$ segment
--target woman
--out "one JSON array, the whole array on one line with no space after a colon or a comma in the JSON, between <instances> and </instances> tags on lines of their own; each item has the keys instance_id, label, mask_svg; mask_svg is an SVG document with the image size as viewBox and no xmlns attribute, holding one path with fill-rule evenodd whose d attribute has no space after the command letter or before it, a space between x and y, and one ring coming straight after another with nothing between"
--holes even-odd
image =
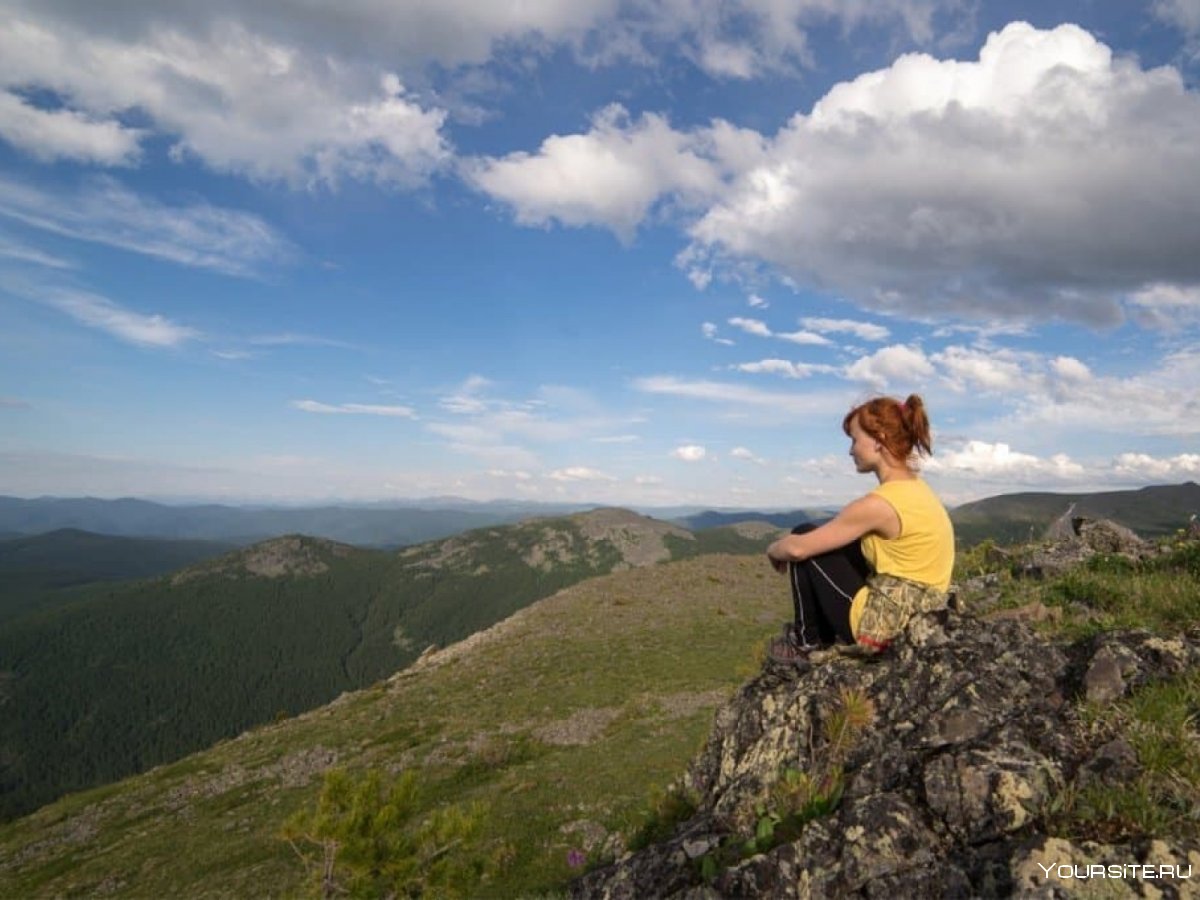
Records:
<instances>
[{"instance_id":1,"label":"woman","mask_svg":"<svg viewBox=\"0 0 1200 900\"><path fill-rule=\"evenodd\" d=\"M811 651L839 643L857 643L876 652L884 649L914 611L944 606L954 561L953 527L943 505L917 472L917 457L932 454L929 421L921 398L914 394L903 402L882 396L855 407L843 420L843 430L851 439L850 454L859 473L873 473L880 484L873 491L847 505L835 518L820 526L804 525L771 544L766 553L775 569L790 576L796 620L771 644L770 657L781 663L803 663Z\"/></svg>"}]
</instances>

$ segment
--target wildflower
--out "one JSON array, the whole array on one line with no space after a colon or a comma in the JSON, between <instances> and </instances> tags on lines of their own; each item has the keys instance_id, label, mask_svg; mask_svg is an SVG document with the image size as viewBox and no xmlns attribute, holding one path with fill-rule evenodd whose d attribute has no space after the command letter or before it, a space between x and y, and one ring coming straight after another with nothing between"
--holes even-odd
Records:
<instances>
[{"instance_id":1,"label":"wildflower","mask_svg":"<svg viewBox=\"0 0 1200 900\"><path fill-rule=\"evenodd\" d=\"M574 869L582 867L586 861L586 856L583 851L573 847L567 854L567 863L569 867Z\"/></svg>"}]
</instances>

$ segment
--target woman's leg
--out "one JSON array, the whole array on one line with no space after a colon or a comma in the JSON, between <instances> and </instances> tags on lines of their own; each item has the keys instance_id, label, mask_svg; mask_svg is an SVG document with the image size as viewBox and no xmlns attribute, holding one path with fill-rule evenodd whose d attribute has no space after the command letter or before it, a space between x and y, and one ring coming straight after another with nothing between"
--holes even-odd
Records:
<instances>
[{"instance_id":1,"label":"woman's leg","mask_svg":"<svg viewBox=\"0 0 1200 900\"><path fill-rule=\"evenodd\" d=\"M790 565L789 570L795 614L794 625L795 639L803 646L826 646L835 642L854 643L849 617L851 603L855 594L865 583L870 570L857 540L851 544ZM794 528L792 533L801 534L812 530L817 526L807 523Z\"/></svg>"}]
</instances>

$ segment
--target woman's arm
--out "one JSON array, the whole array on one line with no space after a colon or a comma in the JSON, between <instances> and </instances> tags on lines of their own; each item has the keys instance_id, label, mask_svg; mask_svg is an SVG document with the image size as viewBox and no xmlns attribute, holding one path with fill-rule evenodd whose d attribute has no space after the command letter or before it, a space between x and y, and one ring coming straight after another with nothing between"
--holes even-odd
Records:
<instances>
[{"instance_id":1,"label":"woman's arm","mask_svg":"<svg viewBox=\"0 0 1200 900\"><path fill-rule=\"evenodd\" d=\"M899 536L901 525L898 514L890 504L877 495L869 494L854 501L841 510L836 517L818 528L804 534L784 536L770 545L766 553L776 568L781 570L790 562L803 560L849 544L869 533L876 532L889 539Z\"/></svg>"}]
</instances>

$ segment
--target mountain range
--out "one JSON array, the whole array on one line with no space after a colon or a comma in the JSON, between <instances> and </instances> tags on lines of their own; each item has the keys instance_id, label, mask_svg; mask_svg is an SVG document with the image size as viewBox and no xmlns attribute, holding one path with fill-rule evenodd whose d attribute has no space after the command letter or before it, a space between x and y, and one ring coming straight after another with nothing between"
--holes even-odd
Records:
<instances>
[{"instance_id":1,"label":"mountain range","mask_svg":"<svg viewBox=\"0 0 1200 900\"><path fill-rule=\"evenodd\" d=\"M531 517L569 515L592 507L505 501L479 503L459 498L426 498L398 504L336 505L317 507L248 507L213 505L169 505L136 499L54 498L25 499L0 496L0 540L66 528L117 536L186 540L202 540L244 545L285 534L301 534L366 547L395 548L445 537L473 528L517 522ZM1000 495L966 503L951 509L961 547L968 547L988 537L1005 542L1036 538L1057 518L1074 507L1077 513L1111 518L1146 536L1163 535L1185 525L1191 515L1200 513L1200 484L1188 483L1095 493L1021 493ZM783 528L831 517L837 508L774 510L673 507L638 509L643 514L695 531L750 520L766 521Z\"/></svg>"},{"instance_id":2,"label":"mountain range","mask_svg":"<svg viewBox=\"0 0 1200 900\"><path fill-rule=\"evenodd\" d=\"M273 538L156 578L117 583L104 582L27 597L25 614L12 613L0 634L0 703L7 713L0 721L0 818L22 814L65 792L105 782L172 760L278 716L295 715L404 669L431 646L456 642L571 584L599 575L714 552L759 553L772 526L759 523L694 532L624 510L602 509L566 517L544 518L474 530L394 551L363 548L302 535ZM76 532L59 532L38 544L44 557L56 540L66 550L90 545L115 547L131 539L84 539ZM148 546L140 540L128 546L133 553Z\"/></svg>"}]
</instances>

